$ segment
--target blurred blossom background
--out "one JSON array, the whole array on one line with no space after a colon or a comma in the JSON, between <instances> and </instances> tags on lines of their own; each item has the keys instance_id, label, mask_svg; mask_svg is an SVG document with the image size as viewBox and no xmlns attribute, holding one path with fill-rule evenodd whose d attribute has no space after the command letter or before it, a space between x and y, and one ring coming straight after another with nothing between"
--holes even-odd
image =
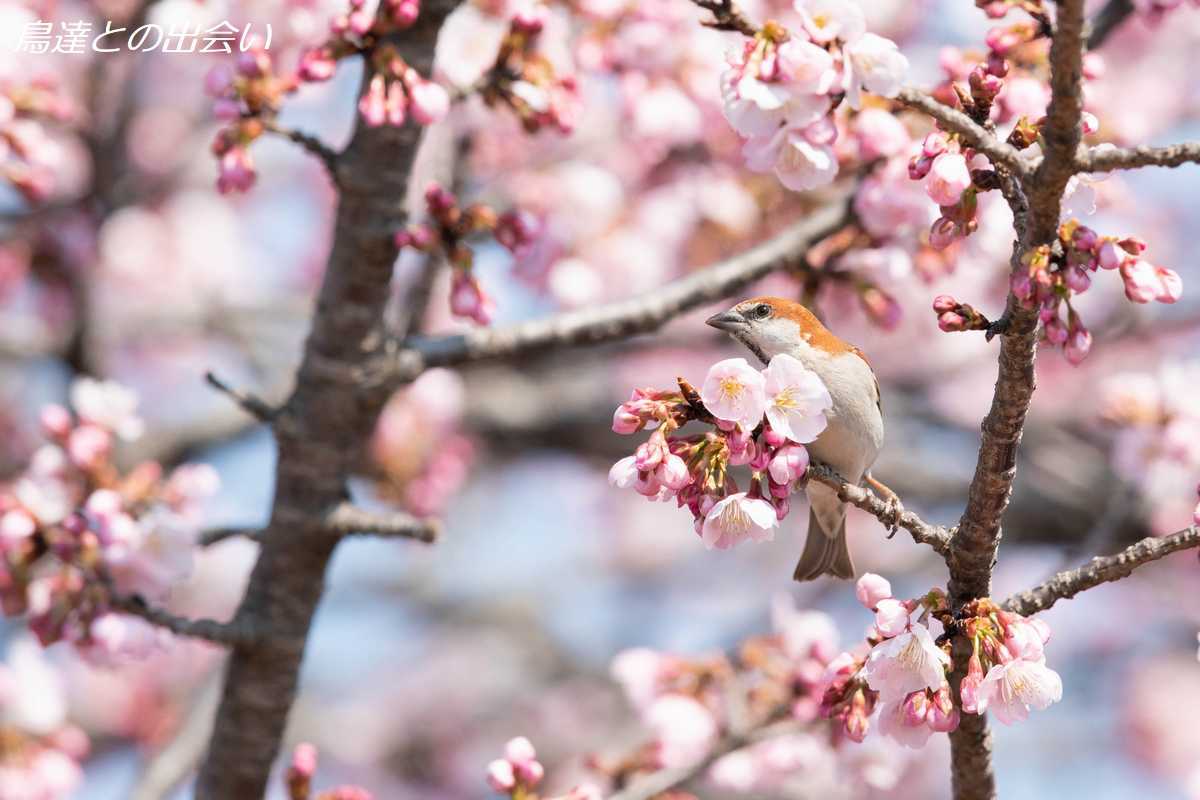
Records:
<instances>
[{"instance_id":1,"label":"blurred blossom background","mask_svg":"<svg viewBox=\"0 0 1200 800\"><path fill-rule=\"evenodd\" d=\"M713 361L745 353L702 323L715 307L676 319L658 333L613 345L425 374L389 401L353 492L360 503L442 516L447 534L436 546L361 538L339 546L309 645L287 740L318 745L323 780L364 784L382 798L446 800L489 796L482 769L517 733L534 740L553 787L563 791L588 776L589 759L617 758L651 737L609 666L628 647L703 657L769 630L778 597L829 615L846 647L870 624L846 583L790 581L807 515L790 514L772 542L706 551L682 510L608 486L608 468L634 445L611 431L612 410L636 387L671 387L679 374L698 384ZM0 93L41 79L59 114L27 132L32 152L0 186L0 482L15 479L39 444L38 413L83 374L115 380L135 390L146 433L119 446L117 463L210 464L220 485L203 503L204 527L260 525L270 509L274 453L270 434L202 380L206 370L276 401L289 390L329 245L334 195L319 163L285 140L265 137L253 147L257 181L249 193L220 195L209 146L216 129L204 76L223 56L197 53L31 54L18 48L28 22L143 18L160 25L272 24L272 60L291 66L344 8L337 0L37 2L0 1ZM576 76L580 107L573 131L525 133L511 112L468 98L427 131L412 206L422 214L423 177L445 181L464 199L531 213L539 231L521 259L492 242L477 243L475 272L504 324L630 296L744 250L812 210L812 201L743 166L739 139L722 117L719 78L732 37L698 25L701 13L685 0L552 4L542 49L560 74ZM1200 273L1192 236L1200 227L1196 167L1120 173L1075 192L1072 212L1103 234L1140 236L1184 281L1183 299L1172 305L1130 305L1114 282L1101 281L1076 304L1096 337L1089 358L1075 367L1055 348L1044 348L994 587L999 598L1092 556L1190 525L1200 471ZM1001 796L1200 798L1200 668L1196 653L1200 608L1195 552L1187 551L1044 612L1055 633L1046 655L1064 679L1064 700L1021 728L993 727ZM947 293L999 314L1011 245L1011 216L998 196L981 198L979 231L940 259L916 244L938 212L901 168L890 184L862 187L859 203L897 206L856 268L896 302L881 310L852 282L823 281L812 298L832 329L867 352L882 384L887 441L874 472L925 519L951 525L961 512L996 374L996 345L975 334L942 334L929 302ZM38 649L20 621L4 621L3 717L46 729L76 725L92 740L73 799L190 797L185 770L201 757L223 656L212 646L178 638L142 659L94 664L65 643ZM1198 137L1200 9L1136 0L1137 12L1103 47L1104 72L1087 87L1103 141L1158 144ZM948 797L946 738L913 752L872 734L862 746L837 751L815 741L799 777L765 797ZM938 84L953 47L979 50L992 20L960 0L862 0L870 28L899 42L917 86ZM433 77L450 89L469 87L490 64L512 11L500 0L465 2L445 27ZM858 569L885 575L902 598L946 582L941 559L852 508L849 529ZM251 541L232 539L196 552L193 573L169 595L173 611L223 618L237 605L256 550ZM279 121L341 147L353 126L360 67L346 60L332 81L305 86L284 105ZM469 327L449 314L450 278L441 276L425 329L435 334ZM1011 81L998 103L1044 109L1038 87ZM754 294L804 295L803 274L765 278ZM398 294L422 272L424 256L408 249L396 265ZM751 17L796 23L788 3L746 2ZM154 794L152 768L185 773L168 795ZM699 790L702 798L744 797L719 780Z\"/></svg>"}]
</instances>

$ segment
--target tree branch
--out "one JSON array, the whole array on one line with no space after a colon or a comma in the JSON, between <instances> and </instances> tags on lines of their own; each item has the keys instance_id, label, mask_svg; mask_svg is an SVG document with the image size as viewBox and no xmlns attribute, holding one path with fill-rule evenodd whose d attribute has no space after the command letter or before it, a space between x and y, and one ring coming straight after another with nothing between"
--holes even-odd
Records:
<instances>
[{"instance_id":1,"label":"tree branch","mask_svg":"<svg viewBox=\"0 0 1200 800\"><path fill-rule=\"evenodd\" d=\"M1027 616L1052 607L1058 601L1072 598L1084 590L1127 577L1138 567L1185 549L1200 547L1200 528L1192 526L1166 537L1148 537L1112 556L1098 557L1075 569L1059 572L1041 585L1013 595L1003 602L1004 609Z\"/></svg>"},{"instance_id":2,"label":"tree branch","mask_svg":"<svg viewBox=\"0 0 1200 800\"><path fill-rule=\"evenodd\" d=\"M374 512L357 507L349 503L343 503L333 509L324 519L323 523L326 530L341 535L371 535L390 538L409 538L426 543L434 543L440 538L441 527L437 520L418 518L403 512Z\"/></svg>"},{"instance_id":3,"label":"tree branch","mask_svg":"<svg viewBox=\"0 0 1200 800\"><path fill-rule=\"evenodd\" d=\"M1098 49L1121 25L1135 10L1132 0L1109 0L1106 4L1094 17L1088 26L1087 39L1087 49L1092 50Z\"/></svg>"},{"instance_id":4,"label":"tree branch","mask_svg":"<svg viewBox=\"0 0 1200 800\"><path fill-rule=\"evenodd\" d=\"M339 154L323 142L316 136L282 126L273 120L268 120L264 122L265 130L289 140L298 145L321 162L335 185L339 182L338 168Z\"/></svg>"},{"instance_id":5,"label":"tree branch","mask_svg":"<svg viewBox=\"0 0 1200 800\"><path fill-rule=\"evenodd\" d=\"M1128 148L1104 147L1092 147L1077 158L1077 169L1082 172L1103 172L1117 170L1125 170L1151 166L1174 168L1185 164L1200 162L1200 142L1187 142L1161 147L1140 146Z\"/></svg>"},{"instance_id":6,"label":"tree branch","mask_svg":"<svg viewBox=\"0 0 1200 800\"><path fill-rule=\"evenodd\" d=\"M218 391L230 397L235 403L252 416L263 422L270 422L278 412L278 410L256 395L236 389L221 379L213 371L205 372L205 381Z\"/></svg>"},{"instance_id":7,"label":"tree branch","mask_svg":"<svg viewBox=\"0 0 1200 800\"><path fill-rule=\"evenodd\" d=\"M225 684L209 748L196 783L196 800L263 797L295 694L309 628L324 589L324 573L339 540L322 530L324 513L344 501L345 482L359 462L389 393L363 383L363 372L379 350L397 250L393 234L405 223L404 200L423 129L411 122L402 127L358 125L338 162L338 199L332 245L287 414L276 415L271 425L277 446L274 505L238 615L253 620L271 633L251 646L235 646L229 658ZM415 23L405 30L380 36L379 44L394 45L406 63L422 74L429 74L441 26L459 0L426 0ZM365 92L376 71L367 57L359 92Z\"/></svg>"},{"instance_id":8,"label":"tree branch","mask_svg":"<svg viewBox=\"0 0 1200 800\"><path fill-rule=\"evenodd\" d=\"M810 464L806 474L809 480L814 480L836 490L840 499L874 516L886 526L903 528L909 532L915 542L928 545L943 556L947 553L952 533L945 527L927 523L912 512L905 510L897 504L889 504L862 487L849 483L840 475L829 467L818 463Z\"/></svg>"},{"instance_id":9,"label":"tree branch","mask_svg":"<svg viewBox=\"0 0 1200 800\"><path fill-rule=\"evenodd\" d=\"M1001 140L974 121L963 112L942 103L923 91L906 86L895 99L900 103L920 111L936 120L948 131L958 134L966 144L1007 168L1017 177L1026 177L1030 171L1030 165L1017 149Z\"/></svg>"},{"instance_id":10,"label":"tree branch","mask_svg":"<svg viewBox=\"0 0 1200 800\"><path fill-rule=\"evenodd\" d=\"M790 720L769 725L741 734L728 734L718 741L705 758L690 766L661 770L634 781L627 787L609 796L606 800L651 800L698 777L723 756L757 743L803 731L805 726L795 721Z\"/></svg>"},{"instance_id":11,"label":"tree branch","mask_svg":"<svg viewBox=\"0 0 1200 800\"><path fill-rule=\"evenodd\" d=\"M470 361L513 357L549 348L596 344L654 331L671 319L690 310L727 297L752 282L787 264L807 247L839 229L847 220L849 198L844 197L809 214L805 219L770 240L746 252L634 298L594 308L563 313L547 318L495 329L481 328L462 335L407 341L395 356L388 356L382 380L389 387L409 381L429 367L454 365Z\"/></svg>"},{"instance_id":12,"label":"tree branch","mask_svg":"<svg viewBox=\"0 0 1200 800\"><path fill-rule=\"evenodd\" d=\"M194 619L177 616L161 608L150 606L141 596L114 596L111 601L111 606L115 609L143 619L178 635L201 639L227 646L252 643L259 639L259 631L246 620L236 618L228 622L223 622L207 619Z\"/></svg>"}]
</instances>

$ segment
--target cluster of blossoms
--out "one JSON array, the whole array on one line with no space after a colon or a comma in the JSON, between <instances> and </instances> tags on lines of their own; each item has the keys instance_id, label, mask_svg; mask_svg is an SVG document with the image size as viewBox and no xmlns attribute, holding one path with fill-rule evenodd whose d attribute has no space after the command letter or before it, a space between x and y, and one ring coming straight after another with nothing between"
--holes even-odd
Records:
<instances>
[{"instance_id":1,"label":"cluster of blossoms","mask_svg":"<svg viewBox=\"0 0 1200 800\"><path fill-rule=\"evenodd\" d=\"M838 131L832 115L844 98L853 109L860 109L863 90L887 97L898 94L909 64L892 41L866 31L864 13L855 3L844 0L797 0L794 6L803 19L802 31L791 31L770 20L734 54L721 78L724 113L731 126L746 139L743 154L750 169L760 172L774 172L784 186L797 192L832 183L838 172L838 161L834 146Z\"/></svg>"},{"instance_id":2,"label":"cluster of blossoms","mask_svg":"<svg viewBox=\"0 0 1200 800\"><path fill-rule=\"evenodd\" d=\"M376 127L384 125L401 126L411 116L419 125L429 125L444 119L450 108L450 97L441 85L423 78L415 69L408 65L394 47L384 46L374 50L371 57L375 72L366 91L360 99L358 109L367 126Z\"/></svg>"},{"instance_id":3,"label":"cluster of blossoms","mask_svg":"<svg viewBox=\"0 0 1200 800\"><path fill-rule=\"evenodd\" d=\"M217 118L227 123L215 136L211 148L218 161L219 172L216 186L222 194L249 191L258 176L248 147L267 130L267 126L277 115L284 97L298 89L299 81L295 76L283 76L276 74L272 58L265 48L257 47L237 55L234 68L225 63L214 66L205 78L205 92L214 99L213 112Z\"/></svg>"},{"instance_id":4,"label":"cluster of blossoms","mask_svg":"<svg viewBox=\"0 0 1200 800\"><path fill-rule=\"evenodd\" d=\"M425 371L411 386L396 393L389 401L380 416L370 444L370 453L378 478L377 489L384 498L397 501L404 508L419 516L433 516L442 512L450 499L465 481L474 458L474 444L461 431L465 390L460 376L454 371L438 368Z\"/></svg>"},{"instance_id":5,"label":"cluster of blossoms","mask_svg":"<svg viewBox=\"0 0 1200 800\"><path fill-rule=\"evenodd\" d=\"M265 46L255 46L237 56L236 69L224 64L212 68L206 79L206 91L214 100L214 115L228 124L218 132L211 148L219 164L217 187L223 193L248 191L258 177L248 147L273 125L284 98L306 84L326 81L334 75L338 59L366 50L375 36L410 27L419 15L419 0L385 0L379 10L366 8L365 0L351 0L349 12L335 18L331 24L332 37L321 45L304 52L293 74L279 74ZM443 119L449 111L450 97L442 86L426 79L406 63L394 46L385 44L369 47L373 76L359 102L359 111L368 126L401 125L410 117L419 124L428 125Z\"/></svg>"},{"instance_id":6,"label":"cluster of blossoms","mask_svg":"<svg viewBox=\"0 0 1200 800\"><path fill-rule=\"evenodd\" d=\"M493 301L482 289L473 271L474 253L466 241L471 235L488 234L515 255L521 255L532 242L537 232L537 221L529 214L514 210L498 215L489 205L473 204L464 208L453 193L435 183L430 185L425 194L429 221L412 225L398 232L394 238L397 248L411 248L428 253L439 253L450 265L453 272L449 307L455 316L486 325L491 322L495 309Z\"/></svg>"},{"instance_id":7,"label":"cluster of blossoms","mask_svg":"<svg viewBox=\"0 0 1200 800\"><path fill-rule=\"evenodd\" d=\"M857 582L857 597L876 617L865 641L869 649L855 654L847 651L833 660L826 671L820 715L839 720L847 737L861 742L869 731L871 714L878 708L879 731L907 747L922 747L933 732L950 732L958 726L959 712L953 707L947 676L951 668L950 637L958 634L970 640L973 648L967 674L961 684L962 712L976 714L992 711L1005 725L1025 719L1031 709L1042 710L1061 699L1062 685L1059 676L1045 665L1043 645L1049 639L1049 628L1040 620L1030 620L1002 609L989 599L972 600L957 616L950 613L943 591L935 588L920 598L905 600L894 599L887 579L867 573ZM948 633L935 640L927 623L935 619Z\"/></svg>"},{"instance_id":8,"label":"cluster of blossoms","mask_svg":"<svg viewBox=\"0 0 1200 800\"><path fill-rule=\"evenodd\" d=\"M54 170L59 161L59 148L49 137L41 121L66 122L75 116L74 107L52 78L45 77L26 84L17 84L0 81L0 176L14 187L28 202L39 202L49 196L54 186Z\"/></svg>"},{"instance_id":9,"label":"cluster of blossoms","mask_svg":"<svg viewBox=\"0 0 1200 800\"><path fill-rule=\"evenodd\" d=\"M505 105L515 113L526 131L532 133L550 127L568 135L574 128L581 109L575 76L559 76L551 61L539 51L539 40L546 23L547 9L541 2L521 3L511 20L508 32L501 43L494 63L481 80L478 91L488 106Z\"/></svg>"},{"instance_id":10,"label":"cluster of blossoms","mask_svg":"<svg viewBox=\"0 0 1200 800\"><path fill-rule=\"evenodd\" d=\"M1090 274L1102 269L1118 271L1123 281L1128 300L1142 304L1154 301L1171 304L1178 300L1182 292L1182 282L1178 274L1170 269L1154 265L1140 257L1147 246L1133 236L1119 240L1101 235L1072 219L1061 226L1059 232L1061 255L1049 246L1043 246L1028 253L1022 259L1023 269L1015 273L1012 280L1012 290L1026 308L1037 308L1043 322L1046 341L1062 347L1069 361L1077 365L1085 358L1091 347L1092 337L1071 304L1071 295L1085 292L1091 285ZM1061 309L1066 306L1067 323L1061 319Z\"/></svg>"},{"instance_id":11,"label":"cluster of blossoms","mask_svg":"<svg viewBox=\"0 0 1200 800\"><path fill-rule=\"evenodd\" d=\"M90 749L89 739L84 731L66 721L67 701L61 677L47 661L38 645L26 636L10 642L6 655L7 661L0 665L0 753L0 797L22 800L61 800L77 790L83 777L79 762L86 758Z\"/></svg>"},{"instance_id":12,"label":"cluster of blossoms","mask_svg":"<svg viewBox=\"0 0 1200 800\"><path fill-rule=\"evenodd\" d=\"M636 774L694 766L708 757L723 734L738 735L735 726L749 724L759 727L780 723L808 724L816 722L823 674L838 650L838 632L832 619L824 613L797 609L787 596L780 596L772 606L773 633L750 638L741 644L734 660L720 654L692 658L640 648L623 651L612 661L611 672L652 737L649 742L619 759L593 758L593 765L617 785L626 785ZM751 747L724 756L711 767L710 779L731 790L769 790L768 784L790 763L787 759L754 771L754 786L748 786L744 767L748 761L759 765L766 756L778 758L801 744L789 735L774 749ZM820 736L811 744L829 751L828 736Z\"/></svg>"},{"instance_id":13,"label":"cluster of blossoms","mask_svg":"<svg viewBox=\"0 0 1200 800\"><path fill-rule=\"evenodd\" d=\"M140 619L112 610L113 593L159 600L191 570L193 541L198 527L201 502L218 488L216 472L206 465L183 465L164 477L161 465L146 461L122 476L112 461L114 438L135 438L142 430L133 393L117 384L81 378L71 387L73 413L55 404L42 409L41 424L48 441L33 454L28 469L0 492L0 602L6 615L28 613L30 626L44 645L61 640L73 641L85 656L99 659L143 655L160 643L161 632Z\"/></svg>"},{"instance_id":14,"label":"cluster of blossoms","mask_svg":"<svg viewBox=\"0 0 1200 800\"><path fill-rule=\"evenodd\" d=\"M674 499L693 513L696 531L708 548L728 549L747 539L767 542L790 509L790 495L799 487L810 460L804 444L814 441L826 425L825 413L833 403L821 379L791 355L779 354L761 371L752 367L742 358L725 359L711 367L699 392L681 378L679 392L639 389L615 411L612 430L623 435L653 428L650 438L637 448L635 455L619 460L609 472L609 482L621 488L632 488L652 500ZM729 468L744 465L751 469L749 488L742 492ZM676 431L693 420L711 424L711 430L686 436Z\"/></svg>"},{"instance_id":15,"label":"cluster of blossoms","mask_svg":"<svg viewBox=\"0 0 1200 800\"><path fill-rule=\"evenodd\" d=\"M526 737L516 737L506 743L503 758L493 760L487 767L487 783L496 792L517 800L537 800L540 796L534 791L541 782L545 773L543 765L538 761L534 747ZM592 785L581 785L570 790L567 794L544 800L603 800L600 791Z\"/></svg>"},{"instance_id":16,"label":"cluster of blossoms","mask_svg":"<svg viewBox=\"0 0 1200 800\"><path fill-rule=\"evenodd\" d=\"M1061 347L1071 364L1078 364L1086 358L1092 345L1092 335L1072 305L1071 298L1088 290L1092 281L1091 274L1100 270L1116 271L1122 278L1126 296L1131 301L1143 304L1153 301L1174 304L1182 295L1182 280L1174 270L1156 265L1140 257L1147 246L1140 239L1106 237L1072 219L1060 226L1057 246L1044 245L1027 252L1022 258L1022 269L1015 272L1011 280L1011 290L1025 308L1037 309L1044 328L1045 341ZM935 298L933 305L942 331L984 330L988 328L988 320L972 307L946 295Z\"/></svg>"},{"instance_id":17,"label":"cluster of blossoms","mask_svg":"<svg viewBox=\"0 0 1200 800\"><path fill-rule=\"evenodd\" d=\"M312 782L317 768L318 752L314 745L307 743L300 743L294 748L290 765L283 776L289 800L373 800L373 795L363 788L356 786L341 786L312 795Z\"/></svg>"}]
</instances>

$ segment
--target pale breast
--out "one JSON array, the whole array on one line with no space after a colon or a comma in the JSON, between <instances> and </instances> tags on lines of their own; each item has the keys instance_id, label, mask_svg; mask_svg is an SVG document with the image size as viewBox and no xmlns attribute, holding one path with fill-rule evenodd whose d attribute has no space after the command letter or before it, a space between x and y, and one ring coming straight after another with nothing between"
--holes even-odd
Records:
<instances>
[{"instance_id":1,"label":"pale breast","mask_svg":"<svg viewBox=\"0 0 1200 800\"><path fill-rule=\"evenodd\" d=\"M883 443L883 423L878 402L877 386L873 372L865 360L853 353L831 355L806 344L797 347L793 355L819 375L830 393L833 403L827 428L809 448L813 456L841 472L848 481L857 482L874 461Z\"/></svg>"}]
</instances>

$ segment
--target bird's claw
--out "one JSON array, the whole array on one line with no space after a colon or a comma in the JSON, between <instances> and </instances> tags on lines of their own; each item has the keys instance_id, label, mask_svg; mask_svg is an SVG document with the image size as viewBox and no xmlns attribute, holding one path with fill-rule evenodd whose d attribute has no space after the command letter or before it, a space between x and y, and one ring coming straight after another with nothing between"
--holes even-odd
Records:
<instances>
[{"instance_id":1,"label":"bird's claw","mask_svg":"<svg viewBox=\"0 0 1200 800\"><path fill-rule=\"evenodd\" d=\"M905 510L899 499L893 496L889 498L885 501L886 510L884 516L886 520L885 524L889 532L887 538L892 539L900 531L900 519Z\"/></svg>"}]
</instances>

